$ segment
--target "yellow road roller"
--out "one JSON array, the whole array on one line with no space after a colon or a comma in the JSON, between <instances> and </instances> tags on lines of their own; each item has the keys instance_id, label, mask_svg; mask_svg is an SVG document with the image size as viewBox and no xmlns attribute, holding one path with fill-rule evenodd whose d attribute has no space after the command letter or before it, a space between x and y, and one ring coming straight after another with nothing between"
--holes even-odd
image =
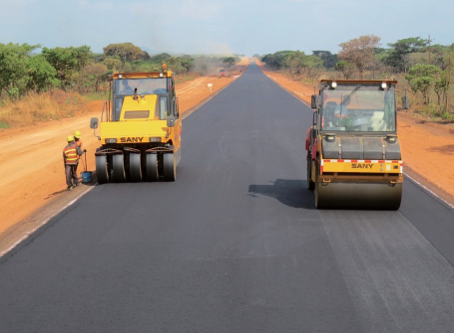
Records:
<instances>
[{"instance_id":1,"label":"yellow road roller","mask_svg":"<svg viewBox=\"0 0 454 333\"><path fill-rule=\"evenodd\" d=\"M403 164L399 139L397 135L396 96L397 81L391 80L330 80L322 79L319 83L319 93L311 96L311 106L314 110L312 125L308 130L306 140L307 162L307 188L314 191L316 208L397 210L401 203L403 180Z\"/></svg>"},{"instance_id":2,"label":"yellow road roller","mask_svg":"<svg viewBox=\"0 0 454 333\"><path fill-rule=\"evenodd\" d=\"M178 102L175 92L175 85L172 72L164 69L159 72L135 73L116 73L109 78L110 86L110 92L108 100L104 103L101 119L91 118L90 127L95 130L95 134L101 142L101 146L97 150L95 154L96 164L96 175L99 184L111 182L126 182L157 181L161 180L170 181L176 181L176 167L181 158L181 142L182 126L180 118ZM96 133L99 126L99 137Z\"/></svg>"}]
</instances>

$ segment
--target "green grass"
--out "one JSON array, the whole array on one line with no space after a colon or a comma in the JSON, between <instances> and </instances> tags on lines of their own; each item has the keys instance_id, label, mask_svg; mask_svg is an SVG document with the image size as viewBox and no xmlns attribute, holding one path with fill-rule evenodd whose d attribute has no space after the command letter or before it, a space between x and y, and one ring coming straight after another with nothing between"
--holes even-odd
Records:
<instances>
[{"instance_id":1,"label":"green grass","mask_svg":"<svg viewBox=\"0 0 454 333\"><path fill-rule=\"evenodd\" d=\"M444 120L449 121L453 120L453 116L450 112L446 111L441 114L441 118Z\"/></svg>"},{"instance_id":2,"label":"green grass","mask_svg":"<svg viewBox=\"0 0 454 333\"><path fill-rule=\"evenodd\" d=\"M9 126L7 123L3 122L0 122L0 129L8 129L12 126Z\"/></svg>"},{"instance_id":3,"label":"green grass","mask_svg":"<svg viewBox=\"0 0 454 333\"><path fill-rule=\"evenodd\" d=\"M85 95L84 96L84 97L87 102L91 101L100 100L105 100L109 97L108 96L107 92L92 92Z\"/></svg>"}]
</instances>

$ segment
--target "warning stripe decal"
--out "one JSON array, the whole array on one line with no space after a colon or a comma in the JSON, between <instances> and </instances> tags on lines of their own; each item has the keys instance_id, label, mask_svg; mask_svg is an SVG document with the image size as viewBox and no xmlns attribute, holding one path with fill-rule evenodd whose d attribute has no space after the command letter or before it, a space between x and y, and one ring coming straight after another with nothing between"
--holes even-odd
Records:
<instances>
[{"instance_id":1,"label":"warning stripe decal","mask_svg":"<svg viewBox=\"0 0 454 333\"><path fill-rule=\"evenodd\" d=\"M403 165L403 163L402 161L398 161L374 160L345 160L341 159L337 160L333 159L323 159L322 161L321 159L322 164L322 166L324 162L331 163L343 163L341 162L350 163L391 163Z\"/></svg>"}]
</instances>

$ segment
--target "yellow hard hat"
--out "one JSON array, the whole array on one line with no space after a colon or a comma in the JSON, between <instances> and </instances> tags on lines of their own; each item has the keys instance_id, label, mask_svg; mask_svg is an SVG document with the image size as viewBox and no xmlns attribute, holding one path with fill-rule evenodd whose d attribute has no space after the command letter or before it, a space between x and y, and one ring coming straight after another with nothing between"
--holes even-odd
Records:
<instances>
[{"instance_id":1,"label":"yellow hard hat","mask_svg":"<svg viewBox=\"0 0 454 333\"><path fill-rule=\"evenodd\" d=\"M75 131L74 134L75 139L76 138L80 138L81 136L81 132L79 131Z\"/></svg>"},{"instance_id":2,"label":"yellow hard hat","mask_svg":"<svg viewBox=\"0 0 454 333\"><path fill-rule=\"evenodd\" d=\"M68 136L67 139L68 142L76 140L74 138L74 137L75 136Z\"/></svg>"}]
</instances>

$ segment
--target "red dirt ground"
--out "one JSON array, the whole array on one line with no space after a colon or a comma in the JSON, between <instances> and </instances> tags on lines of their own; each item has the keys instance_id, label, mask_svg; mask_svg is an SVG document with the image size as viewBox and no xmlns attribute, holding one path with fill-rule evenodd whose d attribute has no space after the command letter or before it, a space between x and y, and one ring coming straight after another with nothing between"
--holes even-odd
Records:
<instances>
[{"instance_id":1,"label":"red dirt ground","mask_svg":"<svg viewBox=\"0 0 454 333\"><path fill-rule=\"evenodd\" d=\"M67 194L62 155L62 151L66 143L66 137L78 130L82 132L83 147L87 149L88 170L94 171L94 151L99 145L98 140L93 136L93 132L89 127L90 117L100 117L103 104L103 101L95 101L87 104L88 112L80 116L39 124L33 126L0 131L0 210L1 214L0 229L0 234L32 215L45 205L54 200ZM221 79L217 77L202 77L176 85L176 89L179 100L181 113L186 112L199 104L232 82L246 69L250 62L250 58L243 58L240 63L229 69L230 77L225 77ZM208 83L213 83L213 92L209 92ZM83 163L80 163L78 171L83 171Z\"/></svg>"}]
</instances>

